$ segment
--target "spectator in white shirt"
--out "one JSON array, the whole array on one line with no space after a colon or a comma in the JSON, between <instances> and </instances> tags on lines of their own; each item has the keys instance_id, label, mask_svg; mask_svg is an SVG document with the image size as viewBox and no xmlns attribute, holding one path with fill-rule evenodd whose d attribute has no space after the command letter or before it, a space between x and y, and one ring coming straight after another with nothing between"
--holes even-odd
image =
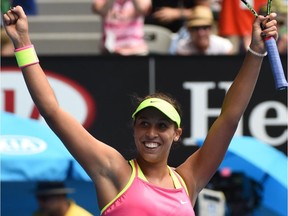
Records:
<instances>
[{"instance_id":1,"label":"spectator in white shirt","mask_svg":"<svg viewBox=\"0 0 288 216\"><path fill-rule=\"evenodd\" d=\"M187 21L186 25L181 29L179 33L180 37L175 39L174 40L171 45L171 49L170 50L171 54L182 55L228 55L232 54L232 50L233 46L231 42L227 39L223 38L212 33L213 17L212 11L208 6L195 6L192 10L192 14L191 18Z\"/></svg>"}]
</instances>

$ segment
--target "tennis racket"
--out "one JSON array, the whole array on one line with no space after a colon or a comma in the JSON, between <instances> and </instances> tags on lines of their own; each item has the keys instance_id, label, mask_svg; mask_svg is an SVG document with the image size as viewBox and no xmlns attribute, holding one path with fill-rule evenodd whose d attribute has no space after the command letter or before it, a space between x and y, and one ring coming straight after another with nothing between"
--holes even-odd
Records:
<instances>
[{"instance_id":1,"label":"tennis racket","mask_svg":"<svg viewBox=\"0 0 288 216\"><path fill-rule=\"evenodd\" d=\"M273 75L275 84L276 90L284 90L288 88L288 84L285 77L283 67L280 58L276 42L274 38L270 37L269 37L264 40L268 55L269 60ZM257 13L250 4L245 0L241 0L254 15L257 19L258 15ZM271 8L272 0L268 0L267 7L267 15L269 15L271 11Z\"/></svg>"}]
</instances>

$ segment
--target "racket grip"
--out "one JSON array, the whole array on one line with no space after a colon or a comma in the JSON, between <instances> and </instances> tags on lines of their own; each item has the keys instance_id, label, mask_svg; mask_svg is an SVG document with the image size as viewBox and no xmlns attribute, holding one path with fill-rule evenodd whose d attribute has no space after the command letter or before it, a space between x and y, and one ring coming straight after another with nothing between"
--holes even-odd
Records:
<instances>
[{"instance_id":1,"label":"racket grip","mask_svg":"<svg viewBox=\"0 0 288 216\"><path fill-rule=\"evenodd\" d=\"M288 84L284 75L284 72L282 64L280 58L278 50L275 39L271 37L265 40L265 44L268 54L268 56L274 79L276 90L282 90L287 89L288 85Z\"/></svg>"}]
</instances>

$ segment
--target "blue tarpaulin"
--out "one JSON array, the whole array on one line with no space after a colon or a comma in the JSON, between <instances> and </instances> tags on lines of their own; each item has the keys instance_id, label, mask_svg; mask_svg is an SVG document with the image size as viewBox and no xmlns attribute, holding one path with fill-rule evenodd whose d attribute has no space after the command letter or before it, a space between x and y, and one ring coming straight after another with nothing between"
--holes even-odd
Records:
<instances>
[{"instance_id":1,"label":"blue tarpaulin","mask_svg":"<svg viewBox=\"0 0 288 216\"><path fill-rule=\"evenodd\" d=\"M64 181L67 186L75 188L75 194L69 195L72 199L95 215L99 215L99 211L97 205L96 192L92 182L86 173L78 163L71 155L57 136L51 130L47 125L34 120L17 116L11 113L1 112L0 121L1 119L0 138L1 168L1 215L6 216L31 216L33 211L37 208L37 205L33 191L37 181Z\"/></svg>"},{"instance_id":2,"label":"blue tarpaulin","mask_svg":"<svg viewBox=\"0 0 288 216\"><path fill-rule=\"evenodd\" d=\"M233 172L243 172L250 178L259 183L263 189L262 197L260 209L266 209L275 213L272 215L283 216L288 216L287 208L288 174L287 176L288 161L287 156L282 152L273 147L258 140L252 137L243 136L233 138L223 161L220 166L219 170L228 168ZM199 140L197 145L202 146L204 140ZM255 214L263 216L264 213L258 214L256 209Z\"/></svg>"}]
</instances>

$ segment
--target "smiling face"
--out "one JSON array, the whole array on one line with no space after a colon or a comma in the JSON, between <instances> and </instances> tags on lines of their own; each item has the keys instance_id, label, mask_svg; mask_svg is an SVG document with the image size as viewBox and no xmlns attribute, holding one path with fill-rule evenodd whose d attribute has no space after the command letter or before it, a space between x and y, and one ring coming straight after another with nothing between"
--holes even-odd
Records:
<instances>
[{"instance_id":1,"label":"smiling face","mask_svg":"<svg viewBox=\"0 0 288 216\"><path fill-rule=\"evenodd\" d=\"M209 47L211 31L211 26L207 26L209 25L205 26L200 26L189 28L190 35L194 44L198 49L200 53L204 53L207 48Z\"/></svg>"},{"instance_id":2,"label":"smiling face","mask_svg":"<svg viewBox=\"0 0 288 216\"><path fill-rule=\"evenodd\" d=\"M136 147L139 153L138 157L146 161L151 163L162 162L166 163L168 158L169 154L173 141L177 141L180 137L182 132L182 128L177 128L175 123L172 121L165 115L157 109L152 107L144 109L137 114L134 125L134 136Z\"/></svg>"}]
</instances>

